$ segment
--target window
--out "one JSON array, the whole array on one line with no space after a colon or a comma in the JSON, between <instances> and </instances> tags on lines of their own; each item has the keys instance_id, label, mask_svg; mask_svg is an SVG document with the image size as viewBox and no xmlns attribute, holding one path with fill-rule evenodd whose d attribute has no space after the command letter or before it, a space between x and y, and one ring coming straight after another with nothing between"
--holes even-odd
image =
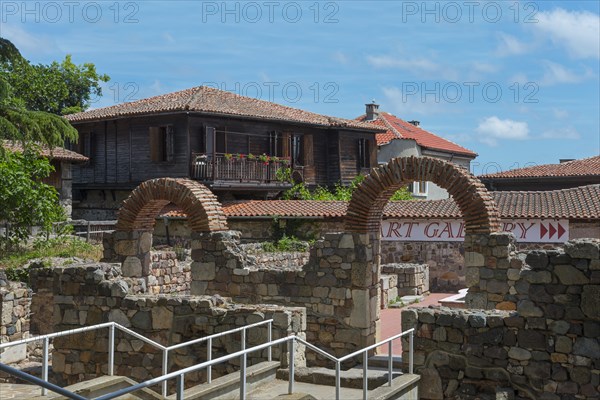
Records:
<instances>
[{"instance_id":1,"label":"window","mask_svg":"<svg viewBox=\"0 0 600 400\"><path fill-rule=\"evenodd\" d=\"M298 135L291 135L291 150L292 148L291 155L292 161L294 166L301 166L304 164L303 155L304 157L303 147L303 143L302 136Z\"/></svg>"},{"instance_id":2,"label":"window","mask_svg":"<svg viewBox=\"0 0 600 400\"><path fill-rule=\"evenodd\" d=\"M412 192L414 195L421 196L425 196L427 195L428 183L427 181L420 181L416 182L412 182Z\"/></svg>"},{"instance_id":3,"label":"window","mask_svg":"<svg viewBox=\"0 0 600 400\"><path fill-rule=\"evenodd\" d=\"M152 162L172 162L174 157L174 144L173 142L174 134L172 126L163 126L159 127L150 127L149 131L150 135L150 154Z\"/></svg>"},{"instance_id":4,"label":"window","mask_svg":"<svg viewBox=\"0 0 600 400\"><path fill-rule=\"evenodd\" d=\"M74 147L73 145L73 150L91 159L93 154L92 155L93 148L92 144L93 140L93 133L88 132L79 134L78 142Z\"/></svg>"},{"instance_id":5,"label":"window","mask_svg":"<svg viewBox=\"0 0 600 400\"><path fill-rule=\"evenodd\" d=\"M370 155L369 140L361 137L358 141L358 168L370 168Z\"/></svg>"}]
</instances>

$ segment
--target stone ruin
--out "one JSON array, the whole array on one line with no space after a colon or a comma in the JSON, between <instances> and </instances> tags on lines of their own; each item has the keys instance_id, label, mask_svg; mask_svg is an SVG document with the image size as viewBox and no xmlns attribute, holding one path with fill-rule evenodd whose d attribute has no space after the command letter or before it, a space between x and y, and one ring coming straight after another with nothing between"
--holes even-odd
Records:
<instances>
[{"instance_id":1,"label":"stone ruin","mask_svg":"<svg viewBox=\"0 0 600 400\"><path fill-rule=\"evenodd\" d=\"M54 301L60 311L55 316L57 330L111 320L120 321L167 345L221 328L222 321L230 321L227 326L240 326L251 320L278 316L278 337L291 333L305 334L308 341L338 356L376 343L381 293L379 241L379 224L385 203L396 190L413 181L432 181L447 189L463 213L466 228L465 259L469 289L465 303L472 309L460 311L443 308L404 311L403 328L417 327L415 370L422 375L421 397L433 399L504 395L508 398L576 398L598 393L598 314L588 310L598 310L598 240L568 243L563 253L556 251L516 253L511 234L499 233L498 213L490 195L476 178L455 165L427 157L395 159L373 171L356 190L348 208L344 233L328 234L311 247L307 263L288 263L284 268L263 268L241 247L239 233L229 230L218 203L210 191L194 181L164 178L144 182L124 203L114 235L105 244L105 259L122 266L96 266L96 270L64 269L55 273ZM188 280L191 296L147 296L152 267L151 239L155 215L170 201L182 208L190 218L192 258ZM86 343L73 343L65 340L56 344L55 354L64 354L64 373L68 380L104 371L105 365L98 338L88 338ZM178 368L201 360L185 354L170 368ZM140 365L156 368L156 362L149 353L145 359L136 360L135 367ZM324 361L308 353L307 363L322 366ZM129 352L140 344L124 342L119 351Z\"/></svg>"}]
</instances>

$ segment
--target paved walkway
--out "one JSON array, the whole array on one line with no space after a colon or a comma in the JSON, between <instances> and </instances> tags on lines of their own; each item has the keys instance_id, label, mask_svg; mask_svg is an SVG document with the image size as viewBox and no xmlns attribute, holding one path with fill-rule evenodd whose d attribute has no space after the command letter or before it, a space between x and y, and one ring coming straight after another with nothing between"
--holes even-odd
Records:
<instances>
[{"instance_id":1,"label":"paved walkway","mask_svg":"<svg viewBox=\"0 0 600 400\"><path fill-rule=\"evenodd\" d=\"M22 384L0 383L0 399L4 400L7 399L30 399L41 395L41 391L39 387L32 385Z\"/></svg>"},{"instance_id":2,"label":"paved walkway","mask_svg":"<svg viewBox=\"0 0 600 400\"><path fill-rule=\"evenodd\" d=\"M381 333L379 336L381 341L402 332L401 319L401 313L404 308L389 308L387 309L381 310L380 319L380 325ZM430 305L439 305L439 300L450 296L456 293L432 293L421 302L408 305L407 307L415 308L426 307ZM401 340L399 339L394 341L392 351L395 356L401 356L402 353ZM388 354L388 344L377 348L377 354L386 355Z\"/></svg>"}]
</instances>

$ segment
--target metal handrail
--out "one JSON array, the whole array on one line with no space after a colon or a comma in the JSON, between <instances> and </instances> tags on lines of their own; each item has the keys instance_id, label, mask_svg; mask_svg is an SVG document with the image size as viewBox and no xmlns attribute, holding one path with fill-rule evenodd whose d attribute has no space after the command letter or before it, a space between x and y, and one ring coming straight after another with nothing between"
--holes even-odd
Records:
<instances>
[{"instance_id":1,"label":"metal handrail","mask_svg":"<svg viewBox=\"0 0 600 400\"><path fill-rule=\"evenodd\" d=\"M241 341L242 350L245 349L245 344L246 330L255 327L267 324L267 341L270 342L272 338L272 327L273 319L269 319L241 327L218 333L186 342L163 348L162 373L167 375L168 367L168 355L170 351L191 345L207 341L207 361L212 360L212 339L221 337L238 332L242 331L242 343ZM207 383L212 383L212 365L209 365L207 369ZM167 396L167 382L163 380L162 389L163 398ZM268 349L268 361L272 360L271 346Z\"/></svg>"},{"instance_id":2,"label":"metal handrail","mask_svg":"<svg viewBox=\"0 0 600 400\"><path fill-rule=\"evenodd\" d=\"M289 341L288 354L289 358L288 365L288 394L292 394L294 390L295 371L294 362L295 343L296 341L336 363L336 393L335 398L339 400L341 383L340 376L341 362L363 353L363 399L367 399L368 385L367 365L368 361L368 351L387 343L389 347L388 370L388 385L392 386L392 364L393 358L391 345L393 341L406 335L410 335L409 360L409 373L413 374L413 343L414 327L398 334L343 357L338 358L294 335L278 339L246 349L242 346L242 350L211 360L151 379L133 386L96 398L96 400L109 400L160 383L164 383L173 378L177 379L176 390L176 400L184 400L184 377L186 373L197 371L237 357L241 357L240 368L240 399L246 399L246 368L247 354L267 348L270 349L272 346Z\"/></svg>"},{"instance_id":3,"label":"metal handrail","mask_svg":"<svg viewBox=\"0 0 600 400\"><path fill-rule=\"evenodd\" d=\"M178 378L177 391L177 400L183 399L183 376L187 373L197 371L213 365L239 357L245 357L248 353L257 351L282 343L289 341L293 342L296 336L289 336L283 338L277 339L270 342L259 345L211 360L173 372L169 373L165 375L142 382L133 386L121 389L115 392L98 397L94 400L109 400L162 382L174 378ZM240 370L240 375L243 380L246 380L245 371ZM291 357L293 360L293 352L290 351ZM240 398L246 398L245 395Z\"/></svg>"},{"instance_id":4,"label":"metal handrail","mask_svg":"<svg viewBox=\"0 0 600 400\"><path fill-rule=\"evenodd\" d=\"M69 391L63 388L26 373L2 363L0 363L0 371L16 376L18 378L29 382L42 387L46 389L66 397L70 399L79 400L86 400L86 398L79 395L75 393Z\"/></svg>"},{"instance_id":5,"label":"metal handrail","mask_svg":"<svg viewBox=\"0 0 600 400\"><path fill-rule=\"evenodd\" d=\"M208 341L207 351L209 361L212 357L212 339L224 336L241 331L243 332L243 350L245 347L245 331L250 328L268 324L267 341L270 342L272 338L272 326L273 320L271 319L252 324L222 332L205 337L196 339L183 343L173 345L168 347L149 339L142 335L115 322L109 322L96 325L57 332L0 344L1 349L33 342L38 341L43 341L42 382L48 382L49 352L49 340L58 337L91 331L105 328L109 328L109 346L108 372L109 376L114 375L114 331L117 329L155 347L163 352L162 369L163 374L166 374L168 369L168 355L169 351L205 341ZM212 380L212 369L210 365L207 374L209 384ZM167 397L167 386L165 381L162 388L162 392L163 396ZM270 346L268 352L268 361L273 360ZM41 384L42 388L42 395L46 395L47 391L45 386Z\"/></svg>"},{"instance_id":6,"label":"metal handrail","mask_svg":"<svg viewBox=\"0 0 600 400\"><path fill-rule=\"evenodd\" d=\"M413 374L414 354L414 328L405 331L345 356L338 358L294 335L279 339L271 340L271 329L267 330L269 342L245 349L246 329L268 323L272 329L272 319L253 324L184 343L166 347L152 341L118 324L113 322L56 333L9 343L5 343L0 346L2 348L38 340L44 340L44 352L45 372L42 380L17 370L19 376L26 375L25 379L41 386L44 395L47 389L55 391L56 386L47 382L47 358L48 342L50 338L108 327L110 328L109 345L109 375L113 376L114 360L114 331L115 327L133 335L149 343L154 343L164 351L163 363L166 359L169 350L204 341L208 341L212 346L212 339L231 333L241 331L242 335L241 350L215 359L210 358L205 362L157 377L97 398L96 400L108 400L160 383L163 387L163 396L167 397L164 392L168 379L177 378L177 400L183 399L184 385L184 377L186 373L203 369L237 357L241 358L240 367L240 399L246 399L246 374L247 354L268 348L269 361L271 361L271 350L272 346L289 341L288 350L289 355L288 370L289 381L287 393L292 394L294 389L295 369L294 361L295 343L297 341L312 350L336 363L336 399L340 400L340 392L341 380L340 375L342 362L363 353L363 399L367 400L368 386L368 352L387 343L389 347L388 358L388 385L392 386L392 367L393 363L392 342L404 336L409 334L409 373ZM82 399L82 397L69 397L77 399ZM0 368L5 366L0 363Z\"/></svg>"}]
</instances>

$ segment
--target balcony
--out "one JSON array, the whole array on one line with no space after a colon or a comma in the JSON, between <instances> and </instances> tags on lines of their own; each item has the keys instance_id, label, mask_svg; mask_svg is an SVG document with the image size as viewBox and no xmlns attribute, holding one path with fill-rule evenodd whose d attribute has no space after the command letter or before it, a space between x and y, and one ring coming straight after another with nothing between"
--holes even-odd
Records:
<instances>
[{"instance_id":1,"label":"balcony","mask_svg":"<svg viewBox=\"0 0 600 400\"><path fill-rule=\"evenodd\" d=\"M223 186L227 187L242 186L250 187L258 185L267 185L271 187L284 188L291 187L290 178L290 160L286 158L280 158L263 155L257 156L241 154L230 154L217 153L213 154L192 154L191 167L191 177L204 183L209 183L214 187Z\"/></svg>"}]
</instances>

